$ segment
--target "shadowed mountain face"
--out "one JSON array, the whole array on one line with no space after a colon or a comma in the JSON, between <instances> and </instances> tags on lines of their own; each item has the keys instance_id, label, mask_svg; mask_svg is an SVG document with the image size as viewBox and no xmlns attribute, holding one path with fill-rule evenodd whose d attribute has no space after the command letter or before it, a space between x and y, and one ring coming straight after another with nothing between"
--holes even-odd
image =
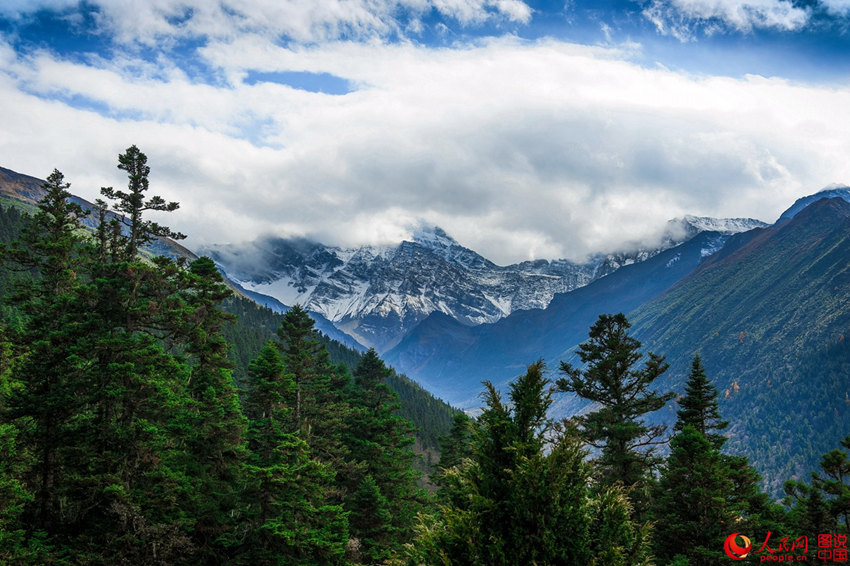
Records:
<instances>
[{"instance_id":1,"label":"shadowed mountain face","mask_svg":"<svg viewBox=\"0 0 850 566\"><path fill-rule=\"evenodd\" d=\"M624 266L613 273L571 292L556 295L547 308L518 312L493 324L466 328L445 316L433 315L424 321L397 346L384 357L399 370L416 377L440 395L462 405L477 406L476 394L481 390L480 382L486 379L498 384L510 379L521 373L526 365L538 359L554 360L586 338L588 329L601 313L628 312L661 293L692 271L701 260L721 247L728 236L714 232L704 232L685 243L660 253L642 262Z\"/></svg>"},{"instance_id":2,"label":"shadowed mountain face","mask_svg":"<svg viewBox=\"0 0 850 566\"><path fill-rule=\"evenodd\" d=\"M631 315L635 335L655 351L666 356L672 368L659 386L681 390L693 354L698 351L708 372L722 394L721 411L732 420L729 448L762 462L769 486L778 491L781 479L805 473L822 454L838 444L847 433L847 423L850 418L850 349L845 338L850 332L850 204L842 198L820 198L771 227L732 237L722 251L707 259L695 271L665 293L636 309Z\"/></svg>"},{"instance_id":3,"label":"shadowed mountain face","mask_svg":"<svg viewBox=\"0 0 850 566\"><path fill-rule=\"evenodd\" d=\"M236 246L214 246L205 251L233 278L245 288L272 296L286 304L299 304L324 316L361 343L383 352L393 348L432 314L442 314L463 327L492 323L514 313L546 308L557 294L580 288L625 266L644 261L708 229L728 234L764 224L751 219L718 219L685 217L670 222L662 238L652 246L632 245L627 252L595 255L582 264L561 260L537 260L500 267L460 244L438 227L419 228L409 240L393 246L365 246L350 249L328 246L302 239L267 238Z\"/></svg>"},{"instance_id":4,"label":"shadowed mountain face","mask_svg":"<svg viewBox=\"0 0 850 566\"><path fill-rule=\"evenodd\" d=\"M850 417L850 207L850 203L841 198L811 199L809 205L783 217L776 225L731 236L706 233L643 262L627 266L578 290L555 296L547 309L519 312L490 325L468 328L443 315L432 314L385 356L390 363L422 381L430 389L462 406L479 407L480 380L488 379L500 386L523 372L525 365L543 357L552 370L560 358L576 363L575 346L586 339L588 329L601 313L626 312L633 324L632 332L644 345L644 349L666 356L671 366L656 387L681 393L694 353L699 352L708 373L721 392L721 410L732 422L728 450L751 457L774 495L781 494L781 483L790 477L805 478L819 458L845 438ZM566 394L556 396L552 414L566 417L585 408L587 403ZM677 408L675 402L650 417L655 422L673 422Z\"/></svg>"}]
</instances>

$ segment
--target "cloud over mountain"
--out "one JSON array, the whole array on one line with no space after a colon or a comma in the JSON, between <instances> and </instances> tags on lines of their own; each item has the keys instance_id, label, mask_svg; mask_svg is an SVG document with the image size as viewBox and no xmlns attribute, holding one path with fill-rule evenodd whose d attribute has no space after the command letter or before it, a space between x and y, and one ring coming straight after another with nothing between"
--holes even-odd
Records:
<instances>
[{"instance_id":1,"label":"cloud over mountain","mask_svg":"<svg viewBox=\"0 0 850 566\"><path fill-rule=\"evenodd\" d=\"M131 2L86 3L98 10L80 11L78 2L44 1L40 3L4 3L5 26L0 33L1 154L7 167L41 177L59 167L83 197L96 198L100 186L124 184L114 158L132 143L148 154L156 191L183 204L170 223L190 234L192 245L228 240L250 240L261 234L310 238L336 245L398 243L420 219L443 227L465 245L502 264L542 257L582 258L587 252L617 248L626 239L658 237L645 229L678 214L774 219L784 203L832 182L850 180L850 133L850 86L844 82L817 83L756 75L728 76L691 72L648 59L645 44L617 41L614 26L604 46L581 44L563 37L520 38L511 31L547 18L568 26L565 14L530 11L525 3L482 0L312 3L302 6L297 2L243 4L152 1L130 18ZM408 39L427 21L421 39L441 25L467 30L487 28L483 35L433 44ZM726 18L731 2L664 4L698 19L704 6L714 6L705 18ZM781 1L749 2L771 15ZM139 41L126 36L119 26L134 27ZM58 10L51 19L34 9Z\"/></svg>"}]
</instances>

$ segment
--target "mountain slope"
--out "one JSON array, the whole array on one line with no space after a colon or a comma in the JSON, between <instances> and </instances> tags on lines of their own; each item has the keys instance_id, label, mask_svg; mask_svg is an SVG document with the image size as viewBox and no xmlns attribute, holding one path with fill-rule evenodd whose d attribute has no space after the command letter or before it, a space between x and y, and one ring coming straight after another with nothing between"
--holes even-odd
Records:
<instances>
[{"instance_id":1,"label":"mountain slope","mask_svg":"<svg viewBox=\"0 0 850 566\"><path fill-rule=\"evenodd\" d=\"M221 309L238 317L233 323L225 326L224 333L229 346L229 357L234 362L233 375L235 381L244 385L250 360L257 356L267 341L277 339L277 331L281 323L281 314L288 308L278 303L274 310L261 303L274 303L274 299L253 293L241 293L237 293L224 301ZM386 383L399 394L400 415L412 421L416 427L417 450L431 453L439 449L438 438L448 433L455 410L405 376L392 371ZM27 219L18 211L22 208L32 212L44 193L40 186L44 181L0 168L0 244L8 244L18 239ZM317 329L324 333L322 339L332 362L344 364L353 370L360 358L362 348L336 329L320 315L312 313ZM0 325L13 322L19 315L15 307L6 305L4 301L14 278L23 275L0 268ZM156 249L165 249L174 254L195 258L194 254L170 240L159 242L159 248L148 248L148 253L156 253ZM90 209L91 203L73 196L73 201Z\"/></svg>"},{"instance_id":2,"label":"mountain slope","mask_svg":"<svg viewBox=\"0 0 850 566\"><path fill-rule=\"evenodd\" d=\"M28 212L34 212L37 204L45 193L41 186L46 181L30 176L21 174L11 170L0 167L0 203L4 200L8 203L19 207ZM144 246L143 251L155 255L162 255L176 259L182 257L192 261L198 257L187 248L169 238L157 238ZM82 198L72 195L70 201L77 204L90 213L80 221L85 226L92 229L97 227L97 218L94 204ZM115 213L107 212L107 219L119 218Z\"/></svg>"},{"instance_id":3,"label":"mountain slope","mask_svg":"<svg viewBox=\"0 0 850 566\"><path fill-rule=\"evenodd\" d=\"M515 312L546 308L555 295L579 288L624 266L644 261L707 230L730 234L765 224L753 219L717 219L689 216L670 221L660 242L649 246L631 244L626 252L595 255L583 264L562 260L535 260L501 267L460 244L438 227L420 227L409 240L394 246L364 246L354 249L332 247L302 239L266 238L238 246L214 246L205 251L242 287L274 297L284 304L300 304L310 311L320 313L361 343L383 352L393 347L432 313L442 313L465 327L492 323Z\"/></svg>"},{"instance_id":4,"label":"mountain slope","mask_svg":"<svg viewBox=\"0 0 850 566\"><path fill-rule=\"evenodd\" d=\"M411 241L405 241L396 246L365 246L354 249L331 247L301 239L266 238L240 247L214 246L206 251L226 272L246 289L269 295L288 305L299 303L308 310L320 313L363 344L384 351L396 344L402 337L432 312L441 312L466 325L492 322L516 310L545 307L556 293L582 286L594 278L597 264L579 265L565 260L525 262L505 267L498 266L474 252L460 245L439 228L418 230Z\"/></svg>"},{"instance_id":5,"label":"mountain slope","mask_svg":"<svg viewBox=\"0 0 850 566\"><path fill-rule=\"evenodd\" d=\"M834 184L817 193L798 199L793 205L783 212L778 221L781 222L791 218L810 204L816 201L826 198L840 198L850 202L850 187L838 184Z\"/></svg>"},{"instance_id":6,"label":"mountain slope","mask_svg":"<svg viewBox=\"0 0 850 566\"><path fill-rule=\"evenodd\" d=\"M658 295L692 271L703 259L720 248L728 236L712 232L704 232L685 243L660 253L642 262L624 266L611 274L570 292L556 295L547 308L517 312L495 323L471 328L465 327L445 316L431 316L384 356L387 361L452 403L468 406L478 405L475 395L481 391L480 382L486 379L498 384L518 375L527 364L541 358L554 362L568 349L586 338L587 330L600 313L629 311Z\"/></svg>"},{"instance_id":7,"label":"mountain slope","mask_svg":"<svg viewBox=\"0 0 850 566\"><path fill-rule=\"evenodd\" d=\"M633 333L660 354L666 355L672 367L660 386L680 388L693 354L699 351L706 369L724 396L720 408L733 422L729 449L749 455L766 472L768 484L776 491L780 479L805 473L816 459L846 435L850 412L850 353L844 340L850 330L850 203L840 198L820 198L771 228L731 237L723 251L710 258L670 290L632 312Z\"/></svg>"}]
</instances>

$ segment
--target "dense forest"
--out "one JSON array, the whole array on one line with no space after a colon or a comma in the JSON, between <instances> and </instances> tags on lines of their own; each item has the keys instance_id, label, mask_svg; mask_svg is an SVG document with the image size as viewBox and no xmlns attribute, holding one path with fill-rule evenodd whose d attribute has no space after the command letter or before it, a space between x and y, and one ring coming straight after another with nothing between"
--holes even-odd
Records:
<instances>
[{"instance_id":1,"label":"dense forest","mask_svg":"<svg viewBox=\"0 0 850 566\"><path fill-rule=\"evenodd\" d=\"M119 156L118 167L128 174L128 190L102 189L93 231L82 228L88 212L69 200L68 184L57 170L46 179L45 195L31 216L0 207L3 264L0 333L0 564L159 564L628 565L716 565L733 559L752 562L796 557L845 563L850 509L850 437L822 458L819 472L805 481L788 480L783 501L771 501L748 459L724 452L729 424L719 412L716 389L695 354L673 429L649 424L644 416L666 405L675 394L654 389L667 367L664 357L643 353L624 315L601 315L578 350L581 367L562 363L555 377L538 360L503 393L485 382L483 411L475 417L455 412L385 365L373 349L361 355L326 339L300 306L278 316L233 293L209 258L186 260L141 254L152 239L183 236L146 218L147 211L171 211L179 206L149 194L147 157L134 146ZM566 391L594 402L589 412L558 422L548 417L553 397ZM414 449L418 437L419 450L431 455L439 440L439 461L424 479Z\"/></svg>"}]
</instances>

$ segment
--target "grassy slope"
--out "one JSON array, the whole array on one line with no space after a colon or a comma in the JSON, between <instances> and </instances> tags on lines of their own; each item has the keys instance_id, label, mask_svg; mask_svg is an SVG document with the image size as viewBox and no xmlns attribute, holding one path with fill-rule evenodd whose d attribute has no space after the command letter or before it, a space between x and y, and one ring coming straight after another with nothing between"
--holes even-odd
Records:
<instances>
[{"instance_id":1,"label":"grassy slope","mask_svg":"<svg viewBox=\"0 0 850 566\"><path fill-rule=\"evenodd\" d=\"M844 338L850 330L850 206L842 200L827 200L813 204L788 223L733 238L724 252L711 259L665 294L637 309L631 316L635 333L648 349L667 356L671 369L661 386L681 390L693 354L698 351L721 393L721 410L731 422L729 450L749 456L776 494L785 478L806 476L817 465L823 453L835 447L850 430L850 352Z\"/></svg>"}]
</instances>

